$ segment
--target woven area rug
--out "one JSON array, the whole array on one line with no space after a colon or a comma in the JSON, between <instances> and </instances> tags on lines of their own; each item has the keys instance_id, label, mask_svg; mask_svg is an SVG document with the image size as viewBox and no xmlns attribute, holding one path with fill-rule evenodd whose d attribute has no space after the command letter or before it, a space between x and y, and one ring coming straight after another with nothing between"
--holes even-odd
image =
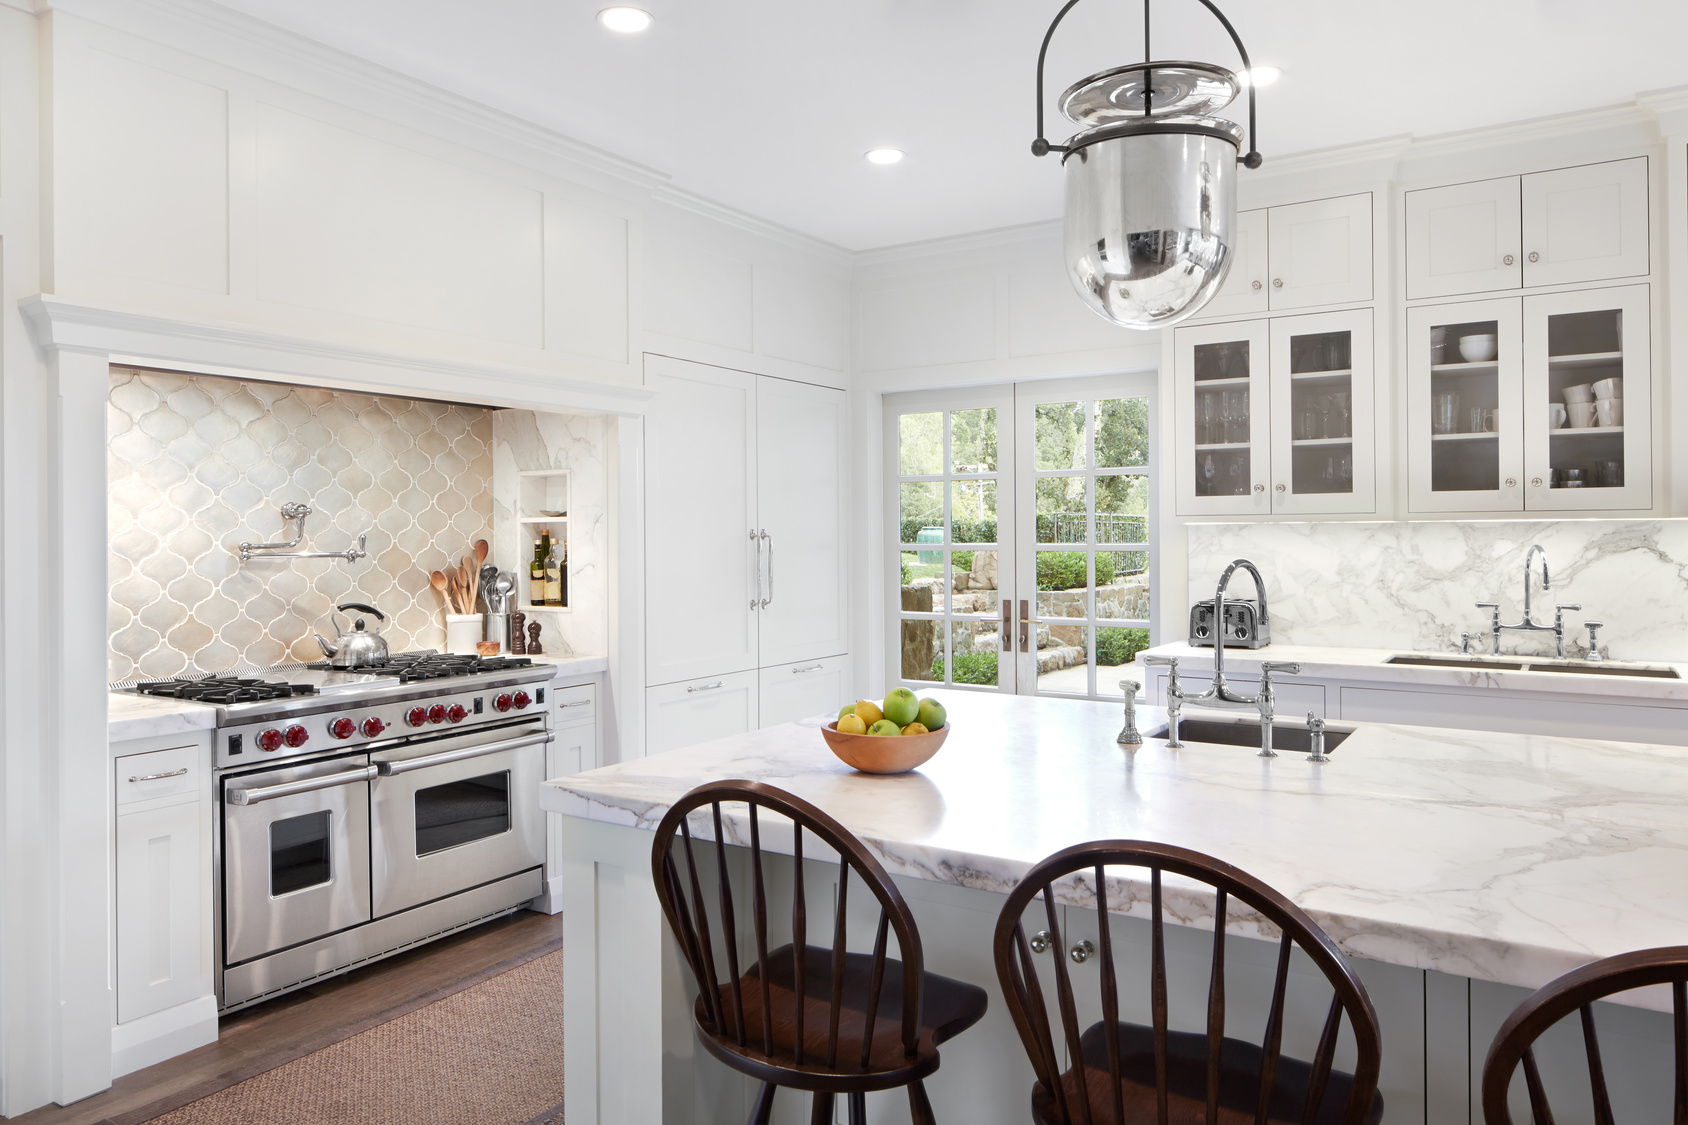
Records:
<instances>
[{"instance_id":1,"label":"woven area rug","mask_svg":"<svg viewBox=\"0 0 1688 1125\"><path fill-rule=\"evenodd\" d=\"M147 1120L156 1125L554 1125L563 1121L563 952L549 952L231 1086Z\"/></svg>"}]
</instances>

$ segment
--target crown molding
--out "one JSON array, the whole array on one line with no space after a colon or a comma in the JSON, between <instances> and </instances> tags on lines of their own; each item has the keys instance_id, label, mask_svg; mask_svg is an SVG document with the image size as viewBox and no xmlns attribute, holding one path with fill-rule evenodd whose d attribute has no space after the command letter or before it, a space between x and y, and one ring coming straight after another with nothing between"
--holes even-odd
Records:
<instances>
[{"instance_id":1,"label":"crown molding","mask_svg":"<svg viewBox=\"0 0 1688 1125\"><path fill-rule=\"evenodd\" d=\"M1688 133L1688 86L1646 92L1639 95L1636 101L1654 116L1661 135L1674 136Z\"/></svg>"},{"instance_id":2,"label":"crown molding","mask_svg":"<svg viewBox=\"0 0 1688 1125\"><path fill-rule=\"evenodd\" d=\"M856 252L854 260L857 268L870 268L956 255L1024 249L1052 239L1060 240L1064 221L1058 217L1030 223L900 244Z\"/></svg>"},{"instance_id":3,"label":"crown molding","mask_svg":"<svg viewBox=\"0 0 1688 1125\"><path fill-rule=\"evenodd\" d=\"M434 354L410 353L273 332L234 322L186 320L141 310L37 294L21 299L17 304L39 349L103 355L111 361L261 377L285 377L313 384L524 408L642 414L655 392L637 384L567 374L563 371L455 359Z\"/></svg>"},{"instance_id":4,"label":"crown molding","mask_svg":"<svg viewBox=\"0 0 1688 1125\"><path fill-rule=\"evenodd\" d=\"M825 240L753 215L665 183L652 191L651 198L652 203L670 206L799 251L824 257L843 267L849 267L858 255L846 248Z\"/></svg>"},{"instance_id":5,"label":"crown molding","mask_svg":"<svg viewBox=\"0 0 1688 1125\"><path fill-rule=\"evenodd\" d=\"M1491 151L1498 148L1538 144L1580 135L1596 136L1617 130L1641 128L1652 132L1654 117L1639 100L1626 103L1564 113L1414 139L1406 158L1413 160L1446 158L1474 151Z\"/></svg>"}]
</instances>

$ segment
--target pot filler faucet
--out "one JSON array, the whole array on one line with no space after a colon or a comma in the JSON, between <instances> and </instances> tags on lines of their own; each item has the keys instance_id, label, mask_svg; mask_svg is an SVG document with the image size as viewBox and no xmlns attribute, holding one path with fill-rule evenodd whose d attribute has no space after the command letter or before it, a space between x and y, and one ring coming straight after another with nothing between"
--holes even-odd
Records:
<instances>
[{"instance_id":1,"label":"pot filler faucet","mask_svg":"<svg viewBox=\"0 0 1688 1125\"><path fill-rule=\"evenodd\" d=\"M1500 655L1501 633L1506 630L1533 632L1553 632L1557 656L1562 659L1565 655L1563 614L1567 610L1581 611L1581 604L1555 604L1555 619L1552 625L1538 622L1533 617L1533 563L1538 553L1541 558L1542 593L1547 594L1552 590L1546 551L1540 544L1530 546L1524 564L1524 586L1523 613L1520 622L1513 624L1502 624L1499 602L1477 602L1478 608L1489 608L1493 614L1490 635L1492 655ZM1591 628L1589 660L1600 660L1598 647ZM1601 623L1591 623L1596 630Z\"/></svg>"},{"instance_id":2,"label":"pot filler faucet","mask_svg":"<svg viewBox=\"0 0 1688 1125\"><path fill-rule=\"evenodd\" d=\"M1170 671L1166 686L1168 721L1168 747L1180 748L1179 729L1182 708L1187 704L1226 709L1257 710L1260 717L1262 744L1259 757L1277 757L1273 744L1275 696L1271 677L1273 673L1300 674L1300 663L1267 661L1262 663L1259 693L1253 696L1243 695L1230 688L1224 674L1224 595L1229 582L1238 568L1245 568L1252 576L1260 601L1259 626L1263 631L1269 622L1266 591L1259 570L1249 561L1240 559L1233 562L1221 576L1214 599L1213 621L1218 625L1214 649L1214 670L1210 689L1195 696L1185 693L1179 678L1177 657L1144 656L1146 666L1168 666Z\"/></svg>"}]
</instances>

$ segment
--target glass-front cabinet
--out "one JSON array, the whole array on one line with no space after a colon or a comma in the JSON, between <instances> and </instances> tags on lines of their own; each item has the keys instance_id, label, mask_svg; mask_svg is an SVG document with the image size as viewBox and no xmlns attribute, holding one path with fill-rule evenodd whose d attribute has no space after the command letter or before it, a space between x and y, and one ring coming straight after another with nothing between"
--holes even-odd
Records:
<instances>
[{"instance_id":1,"label":"glass-front cabinet","mask_svg":"<svg viewBox=\"0 0 1688 1125\"><path fill-rule=\"evenodd\" d=\"M1371 311L1355 311L1176 329L1174 371L1178 509L1184 515L1326 514L1375 511L1374 374Z\"/></svg>"},{"instance_id":2,"label":"glass-front cabinet","mask_svg":"<svg viewBox=\"0 0 1688 1125\"><path fill-rule=\"evenodd\" d=\"M1416 308L1408 314L1408 401L1410 499L1414 512L1642 510L1651 506L1650 371L1647 285Z\"/></svg>"}]
</instances>

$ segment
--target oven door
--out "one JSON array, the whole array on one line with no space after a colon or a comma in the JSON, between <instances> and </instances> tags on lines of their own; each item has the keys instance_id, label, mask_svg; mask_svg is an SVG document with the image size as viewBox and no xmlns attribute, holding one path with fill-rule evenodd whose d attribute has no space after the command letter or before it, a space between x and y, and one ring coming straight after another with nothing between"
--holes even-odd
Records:
<instances>
[{"instance_id":1,"label":"oven door","mask_svg":"<svg viewBox=\"0 0 1688 1125\"><path fill-rule=\"evenodd\" d=\"M222 778L224 965L231 965L369 920L369 780L376 771L362 754Z\"/></svg>"},{"instance_id":2,"label":"oven door","mask_svg":"<svg viewBox=\"0 0 1688 1125\"><path fill-rule=\"evenodd\" d=\"M414 742L370 755L378 775L371 785L373 914L379 917L542 865L544 855L544 820L536 799L543 776L545 746L552 738L541 719Z\"/></svg>"}]
</instances>

